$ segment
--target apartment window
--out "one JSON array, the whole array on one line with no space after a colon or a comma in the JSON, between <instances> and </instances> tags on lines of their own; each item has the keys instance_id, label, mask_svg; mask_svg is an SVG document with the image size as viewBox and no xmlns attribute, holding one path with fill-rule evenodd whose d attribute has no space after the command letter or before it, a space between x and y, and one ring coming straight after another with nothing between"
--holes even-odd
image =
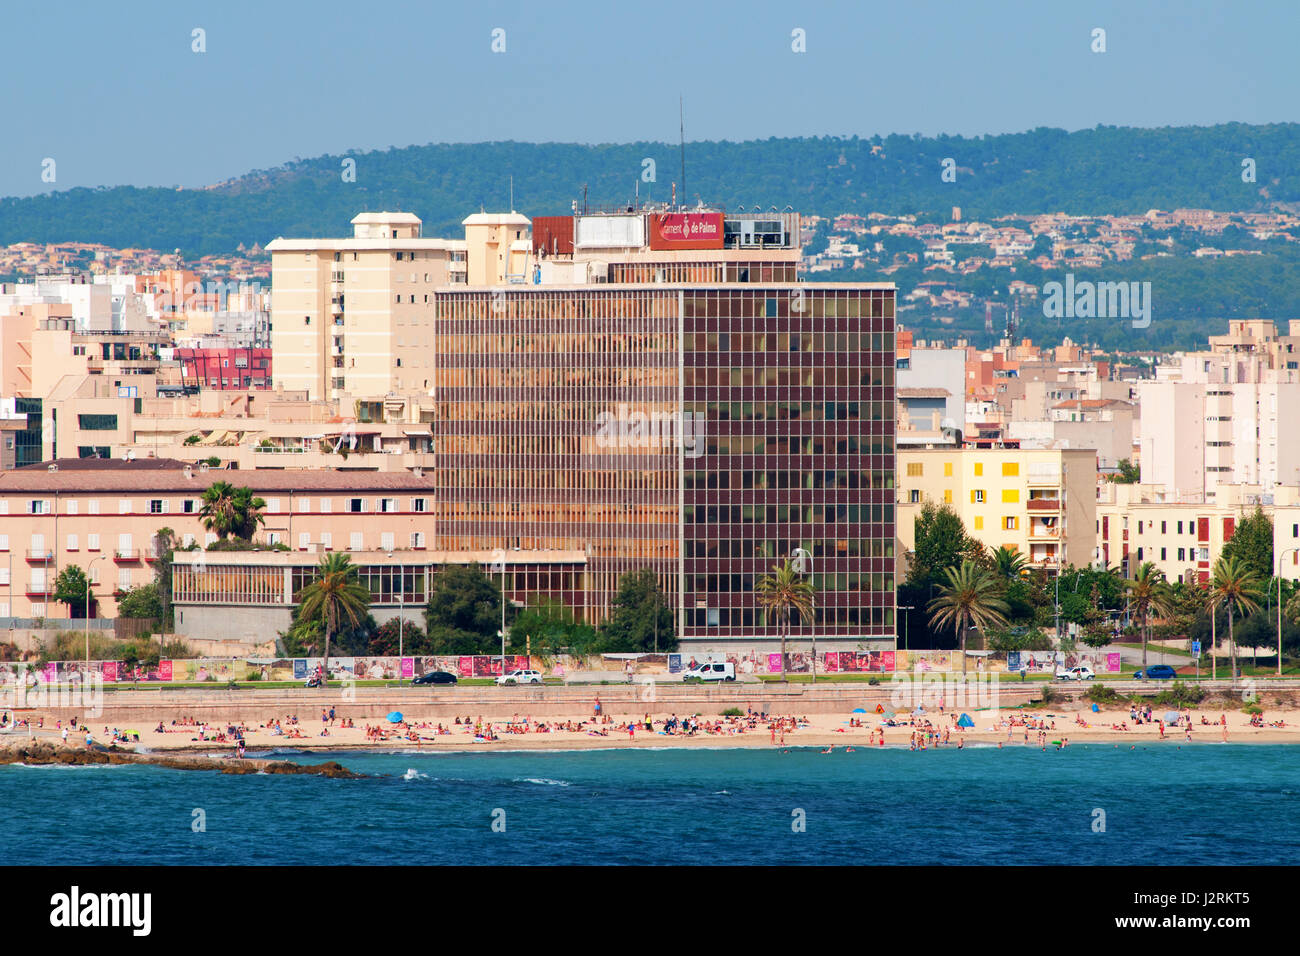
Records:
<instances>
[{"instance_id":1,"label":"apartment window","mask_svg":"<svg viewBox=\"0 0 1300 956\"><path fill-rule=\"evenodd\" d=\"M359 532L352 532L350 535L349 550L355 551L359 551L363 549L363 533Z\"/></svg>"},{"instance_id":2,"label":"apartment window","mask_svg":"<svg viewBox=\"0 0 1300 956\"><path fill-rule=\"evenodd\" d=\"M351 513L362 513L364 510L364 499L360 498L349 498L348 511Z\"/></svg>"},{"instance_id":3,"label":"apartment window","mask_svg":"<svg viewBox=\"0 0 1300 956\"><path fill-rule=\"evenodd\" d=\"M205 536L204 545L205 549L213 544L217 541L217 535L213 533L207 533Z\"/></svg>"},{"instance_id":4,"label":"apartment window","mask_svg":"<svg viewBox=\"0 0 1300 956\"><path fill-rule=\"evenodd\" d=\"M326 514L331 512L332 508L332 503L330 498L320 498L320 505L319 509L321 513Z\"/></svg>"},{"instance_id":5,"label":"apartment window","mask_svg":"<svg viewBox=\"0 0 1300 956\"><path fill-rule=\"evenodd\" d=\"M397 511L396 502L396 498L381 498L379 501L379 511L382 513L393 513Z\"/></svg>"},{"instance_id":6,"label":"apartment window","mask_svg":"<svg viewBox=\"0 0 1300 956\"><path fill-rule=\"evenodd\" d=\"M985 491L982 489L972 490L972 503L984 503L985 499Z\"/></svg>"},{"instance_id":7,"label":"apartment window","mask_svg":"<svg viewBox=\"0 0 1300 956\"><path fill-rule=\"evenodd\" d=\"M944 503L951 504L953 499L952 493L952 489L945 489L943 495Z\"/></svg>"},{"instance_id":8,"label":"apartment window","mask_svg":"<svg viewBox=\"0 0 1300 956\"><path fill-rule=\"evenodd\" d=\"M9 537L6 533L0 536L0 552L5 552L9 551Z\"/></svg>"},{"instance_id":9,"label":"apartment window","mask_svg":"<svg viewBox=\"0 0 1300 956\"><path fill-rule=\"evenodd\" d=\"M192 514L196 512L196 503L194 499L185 499L182 503L182 512L186 514Z\"/></svg>"},{"instance_id":10,"label":"apartment window","mask_svg":"<svg viewBox=\"0 0 1300 956\"><path fill-rule=\"evenodd\" d=\"M78 418L78 428L84 431L109 431L118 429L118 416L114 414L80 414Z\"/></svg>"},{"instance_id":11,"label":"apartment window","mask_svg":"<svg viewBox=\"0 0 1300 956\"><path fill-rule=\"evenodd\" d=\"M1167 533L1167 521L1161 520L1161 533L1162 535Z\"/></svg>"},{"instance_id":12,"label":"apartment window","mask_svg":"<svg viewBox=\"0 0 1300 956\"><path fill-rule=\"evenodd\" d=\"M182 537L182 547L187 550L195 544L195 536L191 533L185 533Z\"/></svg>"},{"instance_id":13,"label":"apartment window","mask_svg":"<svg viewBox=\"0 0 1300 956\"><path fill-rule=\"evenodd\" d=\"M310 532L301 532L299 535L298 546L300 550L307 550L310 544Z\"/></svg>"},{"instance_id":14,"label":"apartment window","mask_svg":"<svg viewBox=\"0 0 1300 956\"><path fill-rule=\"evenodd\" d=\"M920 502L920 491L917 489L911 489L909 492L909 503L915 504Z\"/></svg>"},{"instance_id":15,"label":"apartment window","mask_svg":"<svg viewBox=\"0 0 1300 956\"><path fill-rule=\"evenodd\" d=\"M280 543L282 535L278 532L268 532L268 542L272 547Z\"/></svg>"},{"instance_id":16,"label":"apartment window","mask_svg":"<svg viewBox=\"0 0 1300 956\"><path fill-rule=\"evenodd\" d=\"M417 513L425 513L427 510L427 498L412 498L412 510Z\"/></svg>"},{"instance_id":17,"label":"apartment window","mask_svg":"<svg viewBox=\"0 0 1300 956\"><path fill-rule=\"evenodd\" d=\"M149 502L149 510L150 514L163 514L167 512L166 502L161 499L151 499Z\"/></svg>"},{"instance_id":18,"label":"apartment window","mask_svg":"<svg viewBox=\"0 0 1300 956\"><path fill-rule=\"evenodd\" d=\"M1186 549L1179 547L1177 553L1177 560L1181 562L1182 561L1186 560Z\"/></svg>"},{"instance_id":19,"label":"apartment window","mask_svg":"<svg viewBox=\"0 0 1300 956\"><path fill-rule=\"evenodd\" d=\"M266 509L268 513L279 513L281 510L280 503L280 499L276 498L272 498L267 500L267 505Z\"/></svg>"},{"instance_id":20,"label":"apartment window","mask_svg":"<svg viewBox=\"0 0 1300 956\"><path fill-rule=\"evenodd\" d=\"M1139 520L1137 527L1137 534L1141 535L1143 531L1143 521Z\"/></svg>"},{"instance_id":21,"label":"apartment window","mask_svg":"<svg viewBox=\"0 0 1300 956\"><path fill-rule=\"evenodd\" d=\"M42 617L46 616L47 606L44 602L30 604L32 617Z\"/></svg>"},{"instance_id":22,"label":"apartment window","mask_svg":"<svg viewBox=\"0 0 1300 956\"><path fill-rule=\"evenodd\" d=\"M129 514L131 511L131 499L119 499L119 514Z\"/></svg>"},{"instance_id":23,"label":"apartment window","mask_svg":"<svg viewBox=\"0 0 1300 956\"><path fill-rule=\"evenodd\" d=\"M100 512L100 505L98 499L93 499L88 502L88 514L93 515L98 515Z\"/></svg>"},{"instance_id":24,"label":"apartment window","mask_svg":"<svg viewBox=\"0 0 1300 956\"><path fill-rule=\"evenodd\" d=\"M1167 560L1167 548L1163 547L1160 550L1160 560L1163 561Z\"/></svg>"},{"instance_id":25,"label":"apartment window","mask_svg":"<svg viewBox=\"0 0 1300 956\"><path fill-rule=\"evenodd\" d=\"M1014 516L1009 516L1004 518L1003 525L1003 530L1016 530L1018 526L1018 518Z\"/></svg>"},{"instance_id":26,"label":"apartment window","mask_svg":"<svg viewBox=\"0 0 1300 956\"><path fill-rule=\"evenodd\" d=\"M66 550L70 552L74 552L79 550L79 542L78 535L74 534L68 534L66 541Z\"/></svg>"},{"instance_id":27,"label":"apartment window","mask_svg":"<svg viewBox=\"0 0 1300 956\"><path fill-rule=\"evenodd\" d=\"M65 503L66 514L71 515L78 515L78 502L75 500L67 500Z\"/></svg>"},{"instance_id":28,"label":"apartment window","mask_svg":"<svg viewBox=\"0 0 1300 956\"><path fill-rule=\"evenodd\" d=\"M907 463L907 477L919 477L923 476L923 463L917 462Z\"/></svg>"},{"instance_id":29,"label":"apartment window","mask_svg":"<svg viewBox=\"0 0 1300 956\"><path fill-rule=\"evenodd\" d=\"M983 516L976 516L974 519L974 530L983 530Z\"/></svg>"},{"instance_id":30,"label":"apartment window","mask_svg":"<svg viewBox=\"0 0 1300 956\"><path fill-rule=\"evenodd\" d=\"M321 532L321 546L323 550L328 551L332 549L332 534L329 532Z\"/></svg>"},{"instance_id":31,"label":"apartment window","mask_svg":"<svg viewBox=\"0 0 1300 956\"><path fill-rule=\"evenodd\" d=\"M1019 489L1005 489L1002 491L1001 498L1003 503L1019 503Z\"/></svg>"},{"instance_id":32,"label":"apartment window","mask_svg":"<svg viewBox=\"0 0 1300 956\"><path fill-rule=\"evenodd\" d=\"M1139 547L1137 550L1137 559L1140 563L1143 559L1143 548Z\"/></svg>"},{"instance_id":33,"label":"apartment window","mask_svg":"<svg viewBox=\"0 0 1300 956\"><path fill-rule=\"evenodd\" d=\"M395 546L395 535L391 532L386 532L381 534L381 549L385 551L392 551Z\"/></svg>"},{"instance_id":34,"label":"apartment window","mask_svg":"<svg viewBox=\"0 0 1300 956\"><path fill-rule=\"evenodd\" d=\"M1019 462L1003 462L1002 465L1001 472L1004 477L1019 475Z\"/></svg>"},{"instance_id":35,"label":"apartment window","mask_svg":"<svg viewBox=\"0 0 1300 956\"><path fill-rule=\"evenodd\" d=\"M118 574L118 589L122 591L129 590L131 587L132 573L130 568L121 568Z\"/></svg>"},{"instance_id":36,"label":"apartment window","mask_svg":"<svg viewBox=\"0 0 1300 956\"><path fill-rule=\"evenodd\" d=\"M410 536L410 547L413 549L425 549L425 536L423 532L412 532Z\"/></svg>"},{"instance_id":37,"label":"apartment window","mask_svg":"<svg viewBox=\"0 0 1300 956\"><path fill-rule=\"evenodd\" d=\"M100 550L100 536L96 533L87 533L87 550L90 551L96 552Z\"/></svg>"},{"instance_id":38,"label":"apartment window","mask_svg":"<svg viewBox=\"0 0 1300 956\"><path fill-rule=\"evenodd\" d=\"M983 476L983 464L977 461L974 465L974 476Z\"/></svg>"},{"instance_id":39,"label":"apartment window","mask_svg":"<svg viewBox=\"0 0 1300 956\"><path fill-rule=\"evenodd\" d=\"M1183 522L1179 521L1177 524L1177 533L1182 535L1183 531Z\"/></svg>"},{"instance_id":40,"label":"apartment window","mask_svg":"<svg viewBox=\"0 0 1300 956\"><path fill-rule=\"evenodd\" d=\"M1293 524L1293 538L1300 537L1300 524Z\"/></svg>"}]
</instances>

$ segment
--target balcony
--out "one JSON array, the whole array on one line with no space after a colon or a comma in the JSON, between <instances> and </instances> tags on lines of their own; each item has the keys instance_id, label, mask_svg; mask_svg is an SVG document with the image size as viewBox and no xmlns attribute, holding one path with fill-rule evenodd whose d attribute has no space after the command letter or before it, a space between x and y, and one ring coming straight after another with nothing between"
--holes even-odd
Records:
<instances>
[{"instance_id":1,"label":"balcony","mask_svg":"<svg viewBox=\"0 0 1300 956\"><path fill-rule=\"evenodd\" d=\"M1035 512L1057 512L1060 510L1061 502L1059 498L1029 498L1026 502L1026 506L1027 510Z\"/></svg>"},{"instance_id":2,"label":"balcony","mask_svg":"<svg viewBox=\"0 0 1300 956\"><path fill-rule=\"evenodd\" d=\"M116 563L133 563L140 561L140 551L133 549L115 549L113 553L113 558Z\"/></svg>"},{"instance_id":3,"label":"balcony","mask_svg":"<svg viewBox=\"0 0 1300 956\"><path fill-rule=\"evenodd\" d=\"M150 547L144 550L144 561L151 563L156 563L159 559L159 555L157 551L154 547Z\"/></svg>"},{"instance_id":4,"label":"balcony","mask_svg":"<svg viewBox=\"0 0 1300 956\"><path fill-rule=\"evenodd\" d=\"M1028 533L1029 539L1056 540L1059 536L1059 528L1055 527L1049 527L1045 525L1031 523Z\"/></svg>"},{"instance_id":5,"label":"balcony","mask_svg":"<svg viewBox=\"0 0 1300 956\"><path fill-rule=\"evenodd\" d=\"M49 581L29 581L26 586L25 593L30 596L46 596L52 594L54 591L53 583Z\"/></svg>"},{"instance_id":6,"label":"balcony","mask_svg":"<svg viewBox=\"0 0 1300 956\"><path fill-rule=\"evenodd\" d=\"M54 559L54 555L52 551L44 550L28 550L26 556L28 563L43 564L51 563Z\"/></svg>"}]
</instances>

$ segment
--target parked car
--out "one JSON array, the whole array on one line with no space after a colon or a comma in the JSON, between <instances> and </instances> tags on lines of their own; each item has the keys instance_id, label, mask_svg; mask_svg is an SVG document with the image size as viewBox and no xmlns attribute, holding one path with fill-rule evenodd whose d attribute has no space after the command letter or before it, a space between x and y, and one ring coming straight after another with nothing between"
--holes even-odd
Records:
<instances>
[{"instance_id":1,"label":"parked car","mask_svg":"<svg viewBox=\"0 0 1300 956\"><path fill-rule=\"evenodd\" d=\"M496 685L539 684L543 683L543 677L539 671L528 669L517 669L496 678Z\"/></svg>"},{"instance_id":2,"label":"parked car","mask_svg":"<svg viewBox=\"0 0 1300 956\"><path fill-rule=\"evenodd\" d=\"M684 682L705 681L734 681L736 677L734 663L709 661L697 664L683 673L682 678Z\"/></svg>"},{"instance_id":3,"label":"parked car","mask_svg":"<svg viewBox=\"0 0 1300 956\"><path fill-rule=\"evenodd\" d=\"M415 678L411 682L412 685L451 685L457 684L458 680L457 676L445 671L431 671Z\"/></svg>"},{"instance_id":4,"label":"parked car","mask_svg":"<svg viewBox=\"0 0 1300 956\"><path fill-rule=\"evenodd\" d=\"M1154 680L1168 680L1176 678L1176 672L1174 668L1168 665L1159 664L1150 666L1144 671L1140 670L1134 673L1134 679L1141 680L1151 679Z\"/></svg>"},{"instance_id":5,"label":"parked car","mask_svg":"<svg viewBox=\"0 0 1300 956\"><path fill-rule=\"evenodd\" d=\"M1063 668L1058 668L1055 675L1057 680L1078 681L1091 680L1095 678L1095 673L1088 665L1082 665L1067 669Z\"/></svg>"}]
</instances>

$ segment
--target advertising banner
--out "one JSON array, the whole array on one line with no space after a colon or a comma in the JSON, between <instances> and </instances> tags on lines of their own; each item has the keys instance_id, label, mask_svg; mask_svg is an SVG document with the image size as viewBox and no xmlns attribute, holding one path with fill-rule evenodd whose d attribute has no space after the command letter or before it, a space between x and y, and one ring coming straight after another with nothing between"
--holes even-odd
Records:
<instances>
[{"instance_id":1,"label":"advertising banner","mask_svg":"<svg viewBox=\"0 0 1300 956\"><path fill-rule=\"evenodd\" d=\"M681 249L722 249L724 236L722 213L705 212L701 213L663 213L649 216L650 226L650 248L658 250Z\"/></svg>"}]
</instances>

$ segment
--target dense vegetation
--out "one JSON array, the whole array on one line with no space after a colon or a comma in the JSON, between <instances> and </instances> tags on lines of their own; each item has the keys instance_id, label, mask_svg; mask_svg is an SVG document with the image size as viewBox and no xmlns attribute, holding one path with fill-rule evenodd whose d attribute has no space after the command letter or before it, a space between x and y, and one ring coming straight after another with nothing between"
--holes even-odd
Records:
<instances>
[{"instance_id":1,"label":"dense vegetation","mask_svg":"<svg viewBox=\"0 0 1300 956\"><path fill-rule=\"evenodd\" d=\"M743 142L696 142L687 146L687 196L736 206L786 207L821 215L875 212L947 217L952 206L961 206L967 219L1036 212L1131 213L1190 206L1227 210L1255 209L1273 202L1300 202L1300 124L1230 125L1150 129L1103 127L1075 132L1045 128L1020 133L979 137L922 136L788 138ZM657 163L657 183L641 183L641 197L668 200L672 181L680 178L676 143L594 145L498 143L417 146L349 154L356 162L356 182L342 181L342 155L300 159L207 189L121 187L72 190L0 201L0 243L78 241L182 251L187 257L226 252L285 236L342 235L351 217L361 210L402 209L421 215L428 235L457 235L461 218L483 206L500 210L508 204L512 176L516 207L532 215L567 213L586 183L592 204L611 204L631 199L646 157ZM1257 160L1257 183L1242 183L1240 162L1247 156ZM957 163L956 182L941 181L941 161L950 157Z\"/></svg>"}]
</instances>

